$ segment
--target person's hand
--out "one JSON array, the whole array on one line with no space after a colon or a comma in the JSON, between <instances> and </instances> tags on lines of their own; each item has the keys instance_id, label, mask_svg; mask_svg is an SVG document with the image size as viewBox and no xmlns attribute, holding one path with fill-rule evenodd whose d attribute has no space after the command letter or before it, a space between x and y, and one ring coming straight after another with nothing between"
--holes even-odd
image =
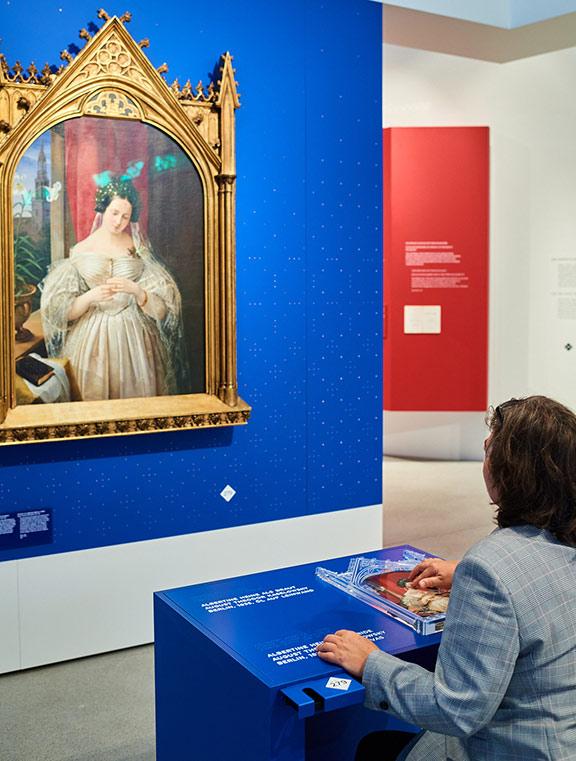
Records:
<instances>
[{"instance_id":1,"label":"person's hand","mask_svg":"<svg viewBox=\"0 0 576 761\"><path fill-rule=\"evenodd\" d=\"M373 642L352 631L346 630L340 630L332 634L328 634L317 647L317 653L320 658L343 668L356 678L361 678L363 673L366 660L372 651L379 649Z\"/></svg>"},{"instance_id":2,"label":"person's hand","mask_svg":"<svg viewBox=\"0 0 576 761\"><path fill-rule=\"evenodd\" d=\"M147 300L147 294L145 290L134 281L126 278L118 277L111 277L106 280L106 284L112 289L113 293L125 293L132 294L135 298L138 304L143 307Z\"/></svg>"},{"instance_id":3,"label":"person's hand","mask_svg":"<svg viewBox=\"0 0 576 761\"><path fill-rule=\"evenodd\" d=\"M132 294L136 297L142 291L141 287L135 282L127 278L117 277L111 277L106 280L106 284L111 288L114 293L118 293L123 292Z\"/></svg>"},{"instance_id":4,"label":"person's hand","mask_svg":"<svg viewBox=\"0 0 576 761\"><path fill-rule=\"evenodd\" d=\"M76 297L72 302L67 315L67 319L72 322L80 318L93 305L113 299L115 292L110 284L105 283L95 287Z\"/></svg>"},{"instance_id":5,"label":"person's hand","mask_svg":"<svg viewBox=\"0 0 576 761\"><path fill-rule=\"evenodd\" d=\"M114 297L114 292L111 286L105 283L105 284L98 285L86 292L86 299L88 303L96 303L109 300Z\"/></svg>"},{"instance_id":6,"label":"person's hand","mask_svg":"<svg viewBox=\"0 0 576 761\"><path fill-rule=\"evenodd\" d=\"M427 558L420 563L412 570L408 579L411 587L420 589L437 588L443 590L447 590L451 588L452 584L452 578L458 561L449 561L436 558Z\"/></svg>"}]
</instances>

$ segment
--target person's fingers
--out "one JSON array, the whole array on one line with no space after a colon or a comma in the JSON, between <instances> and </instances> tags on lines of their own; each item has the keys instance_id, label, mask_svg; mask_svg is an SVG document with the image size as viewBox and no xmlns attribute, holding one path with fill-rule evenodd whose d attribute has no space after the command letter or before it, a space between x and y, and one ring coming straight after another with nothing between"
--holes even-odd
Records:
<instances>
[{"instance_id":1,"label":"person's fingers","mask_svg":"<svg viewBox=\"0 0 576 761\"><path fill-rule=\"evenodd\" d=\"M318 651L318 655L321 659L326 661L330 663L340 664L340 659L336 652L329 651Z\"/></svg>"},{"instance_id":2,"label":"person's fingers","mask_svg":"<svg viewBox=\"0 0 576 761\"><path fill-rule=\"evenodd\" d=\"M441 577L437 575L433 575L422 579L417 583L420 588L431 588L440 586L442 583Z\"/></svg>"},{"instance_id":3,"label":"person's fingers","mask_svg":"<svg viewBox=\"0 0 576 761\"><path fill-rule=\"evenodd\" d=\"M408 578L411 581L418 576L429 566L432 561L431 559L425 559L412 569Z\"/></svg>"},{"instance_id":4,"label":"person's fingers","mask_svg":"<svg viewBox=\"0 0 576 761\"><path fill-rule=\"evenodd\" d=\"M411 581L422 572L422 564L419 564L413 568L410 573L407 580Z\"/></svg>"},{"instance_id":5,"label":"person's fingers","mask_svg":"<svg viewBox=\"0 0 576 761\"><path fill-rule=\"evenodd\" d=\"M338 644L332 641L326 641L326 639L317 646L317 655L323 659L333 663L339 663L341 656L339 652Z\"/></svg>"},{"instance_id":6,"label":"person's fingers","mask_svg":"<svg viewBox=\"0 0 576 761\"><path fill-rule=\"evenodd\" d=\"M421 570L421 572L410 579L411 585L412 587L420 585L421 580L431 576L437 576L437 569L432 566L433 565L429 565Z\"/></svg>"}]
</instances>

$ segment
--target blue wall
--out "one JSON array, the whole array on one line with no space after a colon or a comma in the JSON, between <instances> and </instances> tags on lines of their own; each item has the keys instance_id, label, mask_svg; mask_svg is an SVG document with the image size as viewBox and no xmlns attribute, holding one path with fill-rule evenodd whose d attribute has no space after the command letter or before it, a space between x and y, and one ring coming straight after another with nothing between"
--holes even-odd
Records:
<instances>
[{"instance_id":1,"label":"blue wall","mask_svg":"<svg viewBox=\"0 0 576 761\"><path fill-rule=\"evenodd\" d=\"M222 51L233 53L242 105L237 114L237 170L238 360L240 393L254 408L247 427L5 447L0 449L0 504L3 510L53 508L55 541L51 546L0 554L0 560L89 548L375 504L381 501L381 7L368 0L295 0L287 6L263 0L223 0L208 13L206 3L141 2L128 29L135 39L150 37L149 57L155 66L168 62L170 78L206 80ZM15 60L58 63L58 52L77 40L77 30L96 19L92 1L61 6L34 1L4 5L0 13L1 49L12 66ZM229 483L238 493L228 504L218 494ZM107 12L121 14L126 8L107 6Z\"/></svg>"}]
</instances>

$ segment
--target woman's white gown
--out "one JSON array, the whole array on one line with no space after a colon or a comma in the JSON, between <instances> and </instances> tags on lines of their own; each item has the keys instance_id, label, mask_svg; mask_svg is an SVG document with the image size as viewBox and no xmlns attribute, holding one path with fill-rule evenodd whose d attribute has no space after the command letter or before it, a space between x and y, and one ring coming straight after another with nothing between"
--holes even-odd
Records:
<instances>
[{"instance_id":1,"label":"woman's white gown","mask_svg":"<svg viewBox=\"0 0 576 761\"><path fill-rule=\"evenodd\" d=\"M136 254L113 258L94 252L71 253L71 257L56 265L45 280L41 303L42 318L48 355L69 358L84 401L163 395L175 392L171 352L172 337L180 324L181 300L177 285L167 270L143 248ZM77 320L69 322L67 316L73 301L79 295L105 282L109 277L121 277L137 282L147 293L146 309L141 308L132 294L118 293L108 300L93 304Z\"/></svg>"}]
</instances>

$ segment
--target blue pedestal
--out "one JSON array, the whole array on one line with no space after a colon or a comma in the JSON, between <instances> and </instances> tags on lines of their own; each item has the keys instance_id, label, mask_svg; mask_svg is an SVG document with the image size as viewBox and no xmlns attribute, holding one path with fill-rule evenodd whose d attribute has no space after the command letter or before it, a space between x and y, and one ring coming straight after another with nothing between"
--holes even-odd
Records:
<instances>
[{"instance_id":1,"label":"blue pedestal","mask_svg":"<svg viewBox=\"0 0 576 761\"><path fill-rule=\"evenodd\" d=\"M387 616L319 581L313 574L317 565L343 572L348 566L348 557L162 592L155 594L155 653L157 761L225 761L232 758L253 761L352 761L358 740L371 730L411 728L384 713L363 709L364 689L357 681L332 687L326 686L330 677L350 679L344 672L321 661L315 654L315 645L328 633L341 628L353 629L375 640L381 649L432 669L441 635L421 636ZM406 545L369 554L376 557L399 558Z\"/></svg>"}]
</instances>

